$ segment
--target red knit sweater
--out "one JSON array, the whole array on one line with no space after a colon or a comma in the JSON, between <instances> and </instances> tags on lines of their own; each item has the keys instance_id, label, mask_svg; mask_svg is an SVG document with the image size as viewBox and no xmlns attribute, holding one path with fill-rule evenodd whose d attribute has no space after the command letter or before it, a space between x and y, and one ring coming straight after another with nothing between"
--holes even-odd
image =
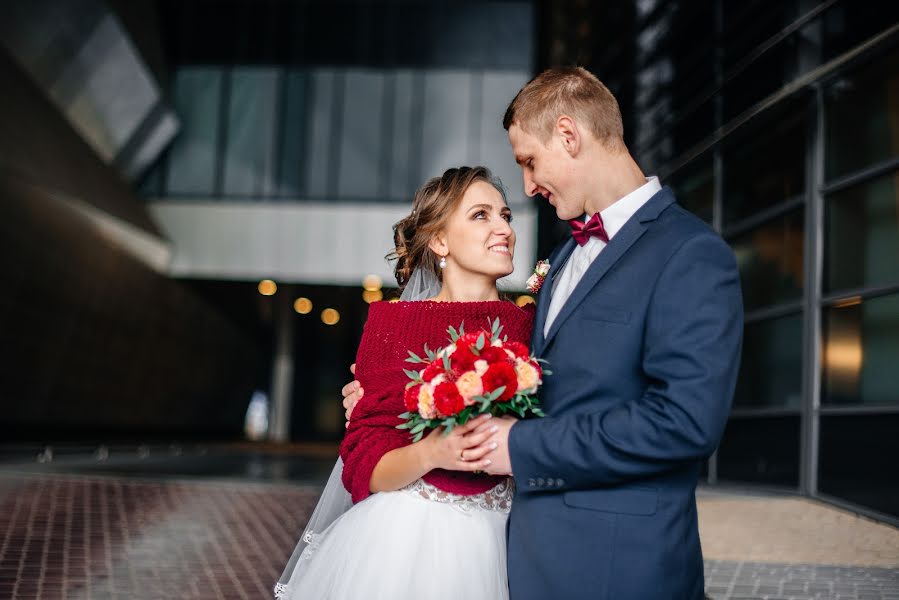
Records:
<instances>
[{"instance_id":1,"label":"red knit sweater","mask_svg":"<svg viewBox=\"0 0 899 600\"><path fill-rule=\"evenodd\" d=\"M410 350L421 356L426 343L432 350L450 343L447 332L449 325L458 328L463 324L468 332L489 328L489 322L498 317L508 339L528 344L534 315L534 304L522 308L505 301L461 302L377 302L370 305L368 317L356 358L356 376L364 390L364 396L356 406L340 450L344 463L343 482L356 504L370 495L370 480L375 466L386 453L412 443L408 430L395 429L402 421L398 416L404 412L403 394L408 378L402 370L416 367L405 361ZM425 481L444 491L464 495L484 493L501 481L501 477L437 469L422 477Z\"/></svg>"}]
</instances>

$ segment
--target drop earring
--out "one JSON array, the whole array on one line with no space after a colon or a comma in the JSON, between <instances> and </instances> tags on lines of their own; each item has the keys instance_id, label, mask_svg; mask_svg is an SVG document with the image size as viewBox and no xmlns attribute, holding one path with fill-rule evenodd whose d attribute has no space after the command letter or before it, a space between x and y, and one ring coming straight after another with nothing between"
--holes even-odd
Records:
<instances>
[{"instance_id":1,"label":"drop earring","mask_svg":"<svg viewBox=\"0 0 899 600\"><path fill-rule=\"evenodd\" d=\"M440 257L439 266L442 270L443 269L446 267L447 261L446 263L446 259L445 255Z\"/></svg>"}]
</instances>

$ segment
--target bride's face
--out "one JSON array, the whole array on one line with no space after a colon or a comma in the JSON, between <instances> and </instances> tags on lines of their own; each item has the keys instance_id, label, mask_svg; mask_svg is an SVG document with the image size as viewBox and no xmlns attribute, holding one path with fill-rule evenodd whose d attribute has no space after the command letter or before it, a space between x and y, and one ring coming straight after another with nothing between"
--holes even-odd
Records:
<instances>
[{"instance_id":1,"label":"bride's face","mask_svg":"<svg viewBox=\"0 0 899 600\"><path fill-rule=\"evenodd\" d=\"M438 236L438 247L434 250L441 255L447 255L446 273L453 271L461 275L465 273L490 276L496 280L512 273L515 242L515 233L510 225L512 215L501 194L491 184L477 180L466 191L459 205L448 220L442 235Z\"/></svg>"}]
</instances>

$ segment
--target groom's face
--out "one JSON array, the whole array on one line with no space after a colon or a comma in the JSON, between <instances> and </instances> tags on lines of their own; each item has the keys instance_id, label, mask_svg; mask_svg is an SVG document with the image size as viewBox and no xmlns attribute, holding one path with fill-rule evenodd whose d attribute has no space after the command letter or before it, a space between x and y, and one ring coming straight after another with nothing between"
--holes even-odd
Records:
<instances>
[{"instance_id":1,"label":"groom's face","mask_svg":"<svg viewBox=\"0 0 899 600\"><path fill-rule=\"evenodd\" d=\"M541 195L548 203L554 207L559 218L565 220L579 218L584 212L583 202L578 202L575 188L569 183L573 176L573 171L569 153L565 150L559 137L555 134L545 143L535 136L521 129L515 122L509 129L508 133L515 159L522 170L525 193L529 196Z\"/></svg>"}]
</instances>

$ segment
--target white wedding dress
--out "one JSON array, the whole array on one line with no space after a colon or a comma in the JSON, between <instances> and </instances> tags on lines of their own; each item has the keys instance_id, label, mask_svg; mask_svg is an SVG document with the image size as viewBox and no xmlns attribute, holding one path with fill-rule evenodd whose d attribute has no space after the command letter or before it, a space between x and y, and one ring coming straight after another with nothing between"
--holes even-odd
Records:
<instances>
[{"instance_id":1,"label":"white wedding dress","mask_svg":"<svg viewBox=\"0 0 899 600\"><path fill-rule=\"evenodd\" d=\"M323 531L306 535L305 546L290 573L286 572L275 591L277 599L306 600L481 600L504 600L508 598L505 527L514 489L511 478L487 492L473 496L450 494L420 480L398 491L373 494L340 516Z\"/></svg>"},{"instance_id":2,"label":"white wedding dress","mask_svg":"<svg viewBox=\"0 0 899 600\"><path fill-rule=\"evenodd\" d=\"M299 542L275 588L275 597L282 600L507 600L506 525L514 491L512 477L482 494L468 496L447 493L419 479L399 491L375 493L354 506L341 481L343 462L339 459ZM434 297L440 288L436 277L417 267L403 293L402 300L414 301Z\"/></svg>"}]
</instances>

